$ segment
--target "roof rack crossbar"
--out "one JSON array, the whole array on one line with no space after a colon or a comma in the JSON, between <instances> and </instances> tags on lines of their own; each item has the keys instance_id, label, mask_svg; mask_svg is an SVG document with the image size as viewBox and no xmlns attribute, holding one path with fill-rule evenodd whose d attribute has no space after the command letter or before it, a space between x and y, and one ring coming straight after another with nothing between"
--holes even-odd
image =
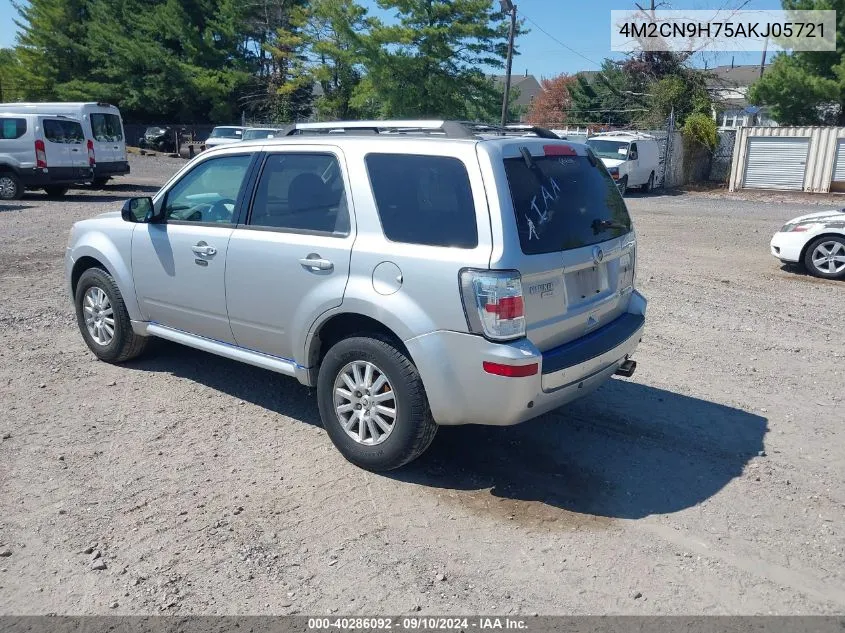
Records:
<instances>
[{"instance_id":1,"label":"roof rack crossbar","mask_svg":"<svg viewBox=\"0 0 845 633\"><path fill-rule=\"evenodd\" d=\"M480 136L523 136L530 133L542 138L561 138L550 130L540 127L527 125L523 126L504 127L479 122L440 120L370 120L368 121L340 121L313 123L301 123L289 124L282 129L281 136L342 133L377 134L397 134L437 135L449 138L476 138Z\"/></svg>"}]
</instances>

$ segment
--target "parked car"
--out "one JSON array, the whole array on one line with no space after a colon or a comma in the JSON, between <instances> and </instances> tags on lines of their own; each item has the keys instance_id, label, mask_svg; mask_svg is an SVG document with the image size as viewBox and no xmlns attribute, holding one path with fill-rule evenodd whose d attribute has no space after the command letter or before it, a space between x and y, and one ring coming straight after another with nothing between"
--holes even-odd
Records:
<instances>
[{"instance_id":1,"label":"parked car","mask_svg":"<svg viewBox=\"0 0 845 633\"><path fill-rule=\"evenodd\" d=\"M637 187L646 194L653 189L659 163L659 147L657 142L652 136L628 132L609 132L594 135L587 139L586 143L603 162L623 195L631 187Z\"/></svg>"},{"instance_id":2,"label":"parked car","mask_svg":"<svg viewBox=\"0 0 845 633\"><path fill-rule=\"evenodd\" d=\"M130 174L130 167L127 158L123 125L119 109L107 103L83 102L53 102L49 103L16 103L0 104L0 110L5 112L62 115L77 119L82 125L86 141L87 159L93 171L92 181L95 186L104 186L113 176Z\"/></svg>"},{"instance_id":3,"label":"parked car","mask_svg":"<svg viewBox=\"0 0 845 633\"><path fill-rule=\"evenodd\" d=\"M631 359L644 331L646 300L635 288L636 237L626 206L603 165L584 147L553 138L516 135L482 139L466 124L436 121L299 124L285 131L293 137L240 143L205 151L176 174L156 196L129 199L121 210L74 224L66 256L66 276L82 337L98 359L118 363L138 356L153 335L297 378L303 384L315 387L323 426L340 452L355 464L371 470L393 469L411 461L427 449L439 425L509 425L525 421L591 392L615 373L631 376L637 364Z\"/></svg>"},{"instance_id":4,"label":"parked car","mask_svg":"<svg viewBox=\"0 0 845 633\"><path fill-rule=\"evenodd\" d=\"M161 152L177 152L175 131L172 127L150 126L145 131L143 136L139 139L138 144L139 148L150 149Z\"/></svg>"},{"instance_id":5,"label":"parked car","mask_svg":"<svg viewBox=\"0 0 845 633\"><path fill-rule=\"evenodd\" d=\"M213 128L208 138L205 143L205 147L208 149L222 145L237 142L242 140L243 132L247 128L235 126L218 126Z\"/></svg>"},{"instance_id":6,"label":"parked car","mask_svg":"<svg viewBox=\"0 0 845 633\"><path fill-rule=\"evenodd\" d=\"M62 197L71 185L85 183L92 179L92 171L86 150L84 133L80 121L65 116L53 115L10 113L0 113L0 200L15 200L23 196L25 190L42 189L51 197Z\"/></svg>"},{"instance_id":7,"label":"parked car","mask_svg":"<svg viewBox=\"0 0 845 633\"><path fill-rule=\"evenodd\" d=\"M279 135L283 130L280 128L248 128L243 132L242 139L243 141L252 140L269 139L274 138Z\"/></svg>"},{"instance_id":8,"label":"parked car","mask_svg":"<svg viewBox=\"0 0 845 633\"><path fill-rule=\"evenodd\" d=\"M773 237L770 245L772 255L785 263L802 265L810 274L818 277L832 279L845 279L845 208L818 212L797 217L786 223Z\"/></svg>"}]
</instances>

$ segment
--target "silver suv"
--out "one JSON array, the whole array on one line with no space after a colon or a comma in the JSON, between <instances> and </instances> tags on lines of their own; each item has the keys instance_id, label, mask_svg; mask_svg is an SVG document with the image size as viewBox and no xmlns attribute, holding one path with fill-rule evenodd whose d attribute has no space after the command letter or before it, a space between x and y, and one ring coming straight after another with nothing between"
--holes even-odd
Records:
<instances>
[{"instance_id":1,"label":"silver suv","mask_svg":"<svg viewBox=\"0 0 845 633\"><path fill-rule=\"evenodd\" d=\"M329 436L347 460L370 470L393 469L412 461L430 445L438 425L476 424L509 425L528 420L594 390L615 373L630 376L636 365L630 358L642 337L647 302L635 287L636 239L626 206L606 168L586 146L564 141L539 128L534 133L439 121L298 124L283 131L284 138L234 144L202 153L171 178L155 197L128 199L121 213L109 213L74 224L67 251L66 274L83 339L98 358L115 364L138 356L152 335L285 374L316 388L321 419Z\"/></svg>"}]
</instances>

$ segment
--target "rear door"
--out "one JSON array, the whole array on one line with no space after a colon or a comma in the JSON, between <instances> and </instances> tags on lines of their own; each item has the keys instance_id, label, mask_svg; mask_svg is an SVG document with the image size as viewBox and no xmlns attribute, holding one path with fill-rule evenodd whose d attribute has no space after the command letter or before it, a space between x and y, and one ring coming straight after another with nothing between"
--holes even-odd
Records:
<instances>
[{"instance_id":1,"label":"rear door","mask_svg":"<svg viewBox=\"0 0 845 633\"><path fill-rule=\"evenodd\" d=\"M122 123L118 114L109 110L102 110L98 111L91 111L87 114L90 123L96 161L103 163L121 162L125 160L125 143Z\"/></svg>"},{"instance_id":2,"label":"rear door","mask_svg":"<svg viewBox=\"0 0 845 633\"><path fill-rule=\"evenodd\" d=\"M81 131L81 125L78 130L72 125L65 126L66 119L47 117L41 117L41 124L45 148L46 163L49 170L58 177L63 178L71 177L75 172L75 164L72 154L72 148L78 149L79 144L77 135L74 131Z\"/></svg>"},{"instance_id":3,"label":"rear door","mask_svg":"<svg viewBox=\"0 0 845 633\"><path fill-rule=\"evenodd\" d=\"M337 148L291 147L268 153L260 173L248 221L234 231L229 244L226 272L226 300L231 327L236 343L240 346L285 359L295 359L298 345L317 315L341 304L349 274L350 255L355 236L342 156Z\"/></svg>"},{"instance_id":4,"label":"rear door","mask_svg":"<svg viewBox=\"0 0 845 633\"><path fill-rule=\"evenodd\" d=\"M613 180L598 158L584 146L552 142L544 144L534 141L530 147L510 145L503 152L504 173L511 204L502 203L503 223L506 256L493 268L517 268L522 276L527 336L541 350L550 349L600 328L625 312L633 287L634 261L634 234L627 208ZM522 148L530 153L530 160L520 152Z\"/></svg>"}]
</instances>

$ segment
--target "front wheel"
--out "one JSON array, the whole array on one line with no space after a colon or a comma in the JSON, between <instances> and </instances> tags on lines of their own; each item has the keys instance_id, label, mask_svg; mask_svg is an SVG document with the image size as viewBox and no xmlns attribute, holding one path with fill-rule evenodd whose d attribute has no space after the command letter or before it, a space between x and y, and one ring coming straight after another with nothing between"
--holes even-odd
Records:
<instances>
[{"instance_id":1,"label":"front wheel","mask_svg":"<svg viewBox=\"0 0 845 633\"><path fill-rule=\"evenodd\" d=\"M804 264L808 272L818 277L830 279L845 279L845 238L837 236L823 236L810 244L805 253Z\"/></svg>"},{"instance_id":2,"label":"front wheel","mask_svg":"<svg viewBox=\"0 0 845 633\"><path fill-rule=\"evenodd\" d=\"M411 360L390 341L379 337L357 336L340 341L329 350L320 366L317 388L319 409L324 428L334 444L347 460L367 470L384 471L399 468L420 456L432 442L437 426L432 417L419 373Z\"/></svg>"},{"instance_id":3,"label":"front wheel","mask_svg":"<svg viewBox=\"0 0 845 633\"><path fill-rule=\"evenodd\" d=\"M624 175L618 182L617 180L617 185L620 195L625 196L627 189L628 177Z\"/></svg>"},{"instance_id":4,"label":"front wheel","mask_svg":"<svg viewBox=\"0 0 845 633\"><path fill-rule=\"evenodd\" d=\"M651 172L648 181L643 185L641 189L643 193L649 193L653 190L654 186L654 172Z\"/></svg>"},{"instance_id":5,"label":"front wheel","mask_svg":"<svg viewBox=\"0 0 845 633\"><path fill-rule=\"evenodd\" d=\"M78 326L83 337L90 350L101 360L112 363L120 363L139 356L145 349L148 339L137 335L132 329L130 319L120 292L112 276L101 268L90 268L81 275L75 293L75 303Z\"/></svg>"}]
</instances>

